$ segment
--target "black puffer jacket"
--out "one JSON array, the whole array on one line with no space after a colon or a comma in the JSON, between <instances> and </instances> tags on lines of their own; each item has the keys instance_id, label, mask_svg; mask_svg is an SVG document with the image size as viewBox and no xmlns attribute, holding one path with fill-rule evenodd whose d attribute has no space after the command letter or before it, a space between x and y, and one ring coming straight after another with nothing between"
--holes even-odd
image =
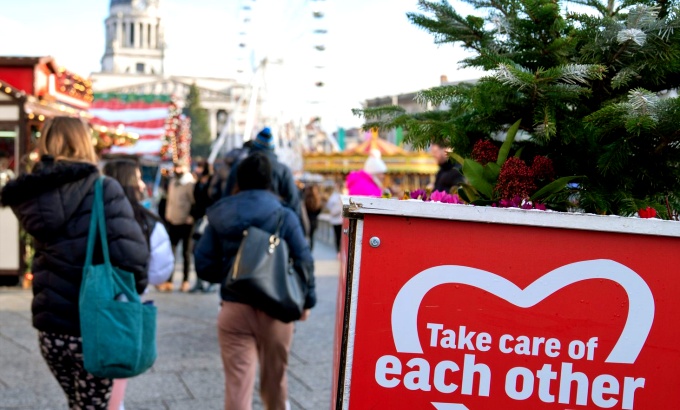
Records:
<instances>
[{"instance_id":1,"label":"black puffer jacket","mask_svg":"<svg viewBox=\"0 0 680 410\"><path fill-rule=\"evenodd\" d=\"M32 311L34 328L42 331L79 336L80 332L78 309L78 299L87 245L90 218L94 197L93 184L99 176L98 168L90 164L69 162L53 162L47 158L37 165L32 173L24 175L6 185L0 198L3 206L10 206L25 230L34 237L35 253L32 269L34 275ZM107 177L103 182L107 234L111 261L113 265L134 273L140 294L147 284L146 266L149 255L148 247L140 226L135 220L131 206L118 182ZM94 263L102 263L101 251L95 251Z\"/></svg>"}]
</instances>

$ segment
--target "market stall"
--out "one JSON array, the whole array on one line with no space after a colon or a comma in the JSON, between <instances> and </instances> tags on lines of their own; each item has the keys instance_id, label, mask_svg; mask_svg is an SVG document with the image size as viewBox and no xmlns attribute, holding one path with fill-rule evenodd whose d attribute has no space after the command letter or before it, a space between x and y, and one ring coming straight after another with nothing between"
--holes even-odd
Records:
<instances>
[{"instance_id":1,"label":"market stall","mask_svg":"<svg viewBox=\"0 0 680 410\"><path fill-rule=\"evenodd\" d=\"M388 169L385 186L398 186L403 190L411 190L425 187L433 181L434 176L438 170L438 166L434 159L426 152L410 152L383 139L379 138L377 133L372 133L371 137L355 147L338 153L304 153L304 168L305 172L322 175L327 178L334 180L343 180L349 172L362 169L370 152L374 149L379 151Z\"/></svg>"},{"instance_id":2,"label":"market stall","mask_svg":"<svg viewBox=\"0 0 680 410\"><path fill-rule=\"evenodd\" d=\"M58 66L52 57L0 57L0 150L5 157L14 177L27 171L37 158L37 154L31 155L43 125L46 120L55 116L66 115L87 118L86 110L91 100L91 88L87 80ZM21 237L18 223L11 211L3 207L0 211L0 224L3 228L0 232L0 275L17 275L25 272L25 243Z\"/></svg>"},{"instance_id":3,"label":"market stall","mask_svg":"<svg viewBox=\"0 0 680 410\"><path fill-rule=\"evenodd\" d=\"M91 85L88 80L57 65L53 57L0 57L0 158L0 163L6 162L13 177L29 171L33 163L38 160L38 155L35 151L36 142L46 121L57 116L69 116L81 118L87 122L91 117L87 111L93 97ZM3 228L0 232L0 275L17 275L26 271L26 256L30 253L20 235L19 225L9 208L0 208L0 224ZM95 124L93 128L93 142L99 149L105 140L115 138L114 143L127 144L133 140L133 136L114 130L103 129ZM4 184L9 178L1 178Z\"/></svg>"},{"instance_id":4,"label":"market stall","mask_svg":"<svg viewBox=\"0 0 680 410\"><path fill-rule=\"evenodd\" d=\"M677 297L680 281L676 268L680 265L680 221L502 208L349 196L345 201L346 231L343 253L346 270L341 271L337 314L333 409L398 408L453 410L506 409L671 409L680 401L680 374L675 370L680 362L680 333L673 324L680 313Z\"/></svg>"}]
</instances>

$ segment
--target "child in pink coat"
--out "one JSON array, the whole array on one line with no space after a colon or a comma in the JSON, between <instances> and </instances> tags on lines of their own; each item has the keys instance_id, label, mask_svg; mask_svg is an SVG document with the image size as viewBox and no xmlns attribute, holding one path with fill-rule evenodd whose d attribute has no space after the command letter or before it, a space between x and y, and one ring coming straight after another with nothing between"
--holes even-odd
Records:
<instances>
[{"instance_id":1,"label":"child in pink coat","mask_svg":"<svg viewBox=\"0 0 680 410\"><path fill-rule=\"evenodd\" d=\"M383 182L387 168L386 164L382 161L380 151L373 149L370 154L364 165L363 170L353 171L347 176L346 183L349 195L381 197L383 193Z\"/></svg>"}]
</instances>

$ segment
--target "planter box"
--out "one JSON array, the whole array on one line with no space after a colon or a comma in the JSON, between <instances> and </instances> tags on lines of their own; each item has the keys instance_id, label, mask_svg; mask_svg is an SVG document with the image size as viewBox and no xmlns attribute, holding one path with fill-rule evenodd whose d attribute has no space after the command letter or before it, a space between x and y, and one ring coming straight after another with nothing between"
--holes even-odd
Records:
<instances>
[{"instance_id":1,"label":"planter box","mask_svg":"<svg viewBox=\"0 0 680 410\"><path fill-rule=\"evenodd\" d=\"M345 209L348 240L345 245L346 269L340 276L333 404L334 409L437 409L441 410L612 409L672 409L680 404L680 332L677 321L680 316L680 222L473 206L351 197Z\"/></svg>"}]
</instances>

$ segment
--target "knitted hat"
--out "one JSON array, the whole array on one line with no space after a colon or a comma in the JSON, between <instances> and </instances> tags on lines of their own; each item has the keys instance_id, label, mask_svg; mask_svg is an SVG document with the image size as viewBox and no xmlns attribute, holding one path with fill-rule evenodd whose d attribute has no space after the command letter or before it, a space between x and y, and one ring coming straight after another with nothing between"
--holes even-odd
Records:
<instances>
[{"instance_id":1,"label":"knitted hat","mask_svg":"<svg viewBox=\"0 0 680 410\"><path fill-rule=\"evenodd\" d=\"M274 150L275 148L274 140L269 127L265 127L258 133L256 137L253 141L252 147L257 150L257 149L264 150Z\"/></svg>"},{"instance_id":2,"label":"knitted hat","mask_svg":"<svg viewBox=\"0 0 680 410\"><path fill-rule=\"evenodd\" d=\"M369 156L364 165L364 171L370 174L386 173L387 169L387 165L382 161L380 151L376 149L371 149Z\"/></svg>"}]
</instances>

